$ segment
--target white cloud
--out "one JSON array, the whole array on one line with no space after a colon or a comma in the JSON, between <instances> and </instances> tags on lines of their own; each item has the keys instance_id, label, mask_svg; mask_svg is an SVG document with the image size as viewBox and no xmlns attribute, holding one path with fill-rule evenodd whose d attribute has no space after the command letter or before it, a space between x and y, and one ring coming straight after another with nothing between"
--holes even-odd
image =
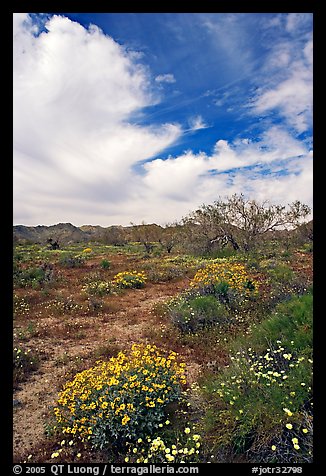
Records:
<instances>
[{"instance_id":1,"label":"white cloud","mask_svg":"<svg viewBox=\"0 0 326 476\"><path fill-rule=\"evenodd\" d=\"M307 59L308 64L312 66L313 62L313 41L311 40L309 40L306 44L303 51L306 61Z\"/></svg>"},{"instance_id":2,"label":"white cloud","mask_svg":"<svg viewBox=\"0 0 326 476\"><path fill-rule=\"evenodd\" d=\"M178 157L170 157L166 160L156 159L144 165L146 173L143 180L148 198L154 196L156 203L161 203L161 217L166 217L166 221L171 220L171 216L178 218L204 203L210 203L218 197L242 192L251 198L262 200L268 199L273 203L289 203L297 199L312 206L312 155L300 142L289 135L285 130L278 127L273 127L264 134L258 142L253 142L246 137L231 144L224 140L218 140L211 156L204 153L195 154L189 151ZM147 216L147 220L155 220L154 214L146 205L150 202L145 200L143 211Z\"/></svg>"},{"instance_id":3,"label":"white cloud","mask_svg":"<svg viewBox=\"0 0 326 476\"><path fill-rule=\"evenodd\" d=\"M105 221L110 222L110 214L115 212L116 205L137 194L133 171L135 165L156 155L175 142L181 136L181 127L176 124L165 124L154 127L143 127L135 124L132 119L141 109L158 102L151 89L148 70L137 62L137 57L124 49L94 25L87 29L65 17L54 15L46 24L46 30L38 35L29 15L14 14L14 101L13 105L14 145L14 219L31 225L39 223L41 217L49 223L64 221L84 222L83 216L88 216L91 222L90 208Z\"/></svg>"},{"instance_id":4,"label":"white cloud","mask_svg":"<svg viewBox=\"0 0 326 476\"><path fill-rule=\"evenodd\" d=\"M167 74L162 74L155 77L155 81L159 83L163 82L168 83L175 83L176 81L176 80L173 74L169 73Z\"/></svg>"},{"instance_id":5,"label":"white cloud","mask_svg":"<svg viewBox=\"0 0 326 476\"><path fill-rule=\"evenodd\" d=\"M202 24L206 31L206 34L212 38L212 46L214 46L217 54L223 58L223 74L230 74L231 81L237 80L253 73L254 61L253 50L251 46L252 40L252 30L248 26L246 19L246 14L232 13L227 14L201 14Z\"/></svg>"},{"instance_id":6,"label":"white cloud","mask_svg":"<svg viewBox=\"0 0 326 476\"><path fill-rule=\"evenodd\" d=\"M299 29L303 27L310 21L310 16L313 14L301 13L289 13L286 17L285 27L286 31L290 33L294 33L298 31Z\"/></svg>"},{"instance_id":7,"label":"white cloud","mask_svg":"<svg viewBox=\"0 0 326 476\"><path fill-rule=\"evenodd\" d=\"M294 45L289 42L284 42L277 44L274 48L263 69L267 77L269 76L275 79L266 82L259 90L252 103L253 111L256 114L264 114L273 111L277 112L285 121L299 133L307 131L312 125L313 84L312 69L312 40L308 39L303 48L298 45Z\"/></svg>"},{"instance_id":8,"label":"white cloud","mask_svg":"<svg viewBox=\"0 0 326 476\"><path fill-rule=\"evenodd\" d=\"M193 131L194 131L207 128L208 127L205 123L202 117L203 116L198 115L191 118L190 118L188 122L189 122L190 130Z\"/></svg>"}]
</instances>

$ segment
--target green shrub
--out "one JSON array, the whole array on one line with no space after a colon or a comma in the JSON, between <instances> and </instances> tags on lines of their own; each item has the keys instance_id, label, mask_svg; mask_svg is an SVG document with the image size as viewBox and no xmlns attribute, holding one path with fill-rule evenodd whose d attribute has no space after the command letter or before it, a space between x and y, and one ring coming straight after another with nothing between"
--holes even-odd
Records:
<instances>
[{"instance_id":1,"label":"green shrub","mask_svg":"<svg viewBox=\"0 0 326 476\"><path fill-rule=\"evenodd\" d=\"M66 268L78 268L84 265L85 261L85 256L79 255L67 254L63 254L65 255L60 256L59 263L62 266Z\"/></svg>"},{"instance_id":2,"label":"green shrub","mask_svg":"<svg viewBox=\"0 0 326 476\"><path fill-rule=\"evenodd\" d=\"M164 412L168 403L179 399L181 392L181 384L185 383L184 372L184 364L177 364L176 355L173 351L166 355L154 346L133 344L130 356L121 352L107 362L97 362L96 366L77 374L71 382L67 382L59 396L57 407L54 410L58 426L64 434L77 436L84 441L89 441L93 446L101 449L114 442L115 446L121 446L128 440L134 441L152 434L157 430L164 417Z\"/></svg>"},{"instance_id":3,"label":"green shrub","mask_svg":"<svg viewBox=\"0 0 326 476\"><path fill-rule=\"evenodd\" d=\"M193 289L197 289L201 295L212 295L218 299L221 303L226 305L230 310L235 311L249 301L256 299L258 292L258 282L248 274L244 265L240 263L220 259L209 263L203 268L198 270L190 284Z\"/></svg>"},{"instance_id":4,"label":"green shrub","mask_svg":"<svg viewBox=\"0 0 326 476\"><path fill-rule=\"evenodd\" d=\"M295 463L311 463L313 456L313 417L309 407L307 410L303 410L300 421L293 424L291 428L286 427L276 435L274 435L270 445L267 447L262 448L257 445L253 445L248 454L251 461L259 460L259 462L268 463L276 463L280 462Z\"/></svg>"},{"instance_id":5,"label":"green shrub","mask_svg":"<svg viewBox=\"0 0 326 476\"><path fill-rule=\"evenodd\" d=\"M55 274L52 265L45 263L39 267L32 267L24 269L20 268L14 268L14 284L20 287L32 287L36 289L47 283L53 282L55 279Z\"/></svg>"},{"instance_id":6,"label":"green shrub","mask_svg":"<svg viewBox=\"0 0 326 476\"><path fill-rule=\"evenodd\" d=\"M293 280L295 276L293 270L287 266L283 264L277 264L271 268L267 269L269 275L273 282L282 283L288 283L292 281Z\"/></svg>"},{"instance_id":7,"label":"green shrub","mask_svg":"<svg viewBox=\"0 0 326 476\"><path fill-rule=\"evenodd\" d=\"M286 347L293 347L298 350L304 351L306 349L311 350L313 330L313 298L312 294L306 294L298 297L293 297L285 302L278 304L273 313L269 318L264 320L259 324L252 327L250 341L257 348L262 348L266 345L266 341L275 342L280 339Z\"/></svg>"},{"instance_id":8,"label":"green shrub","mask_svg":"<svg viewBox=\"0 0 326 476\"><path fill-rule=\"evenodd\" d=\"M172 300L167 305L167 311L171 320L182 332L193 333L199 330L210 327L214 325L226 323L230 318L229 313L225 306L221 303L213 296L209 295L203 296L192 293L188 293Z\"/></svg>"},{"instance_id":9,"label":"green shrub","mask_svg":"<svg viewBox=\"0 0 326 476\"><path fill-rule=\"evenodd\" d=\"M311 380L312 362L301 356L296 357L287 349L280 344L279 347L266 349L266 354L256 354L251 351L240 353L234 359L230 371L225 373L215 388L215 392L219 395L226 406L229 414L235 425L232 436L232 443L239 453L248 450L253 442L253 433L256 444L269 437L270 441L281 432L288 429L286 425L301 425L302 416L300 413L309 400L311 392Z\"/></svg>"},{"instance_id":10,"label":"green shrub","mask_svg":"<svg viewBox=\"0 0 326 476\"><path fill-rule=\"evenodd\" d=\"M217 376L212 376L204 382L204 392L209 403L205 419L206 431L210 432L214 429L215 434L214 438L216 446L232 448L232 452L250 454L254 462L302 462L311 461L312 395L312 296L307 295L295 298L279 306L273 315L258 324L246 338L239 340L238 350L235 342L230 365ZM277 461L277 456L283 458Z\"/></svg>"},{"instance_id":11,"label":"green shrub","mask_svg":"<svg viewBox=\"0 0 326 476\"><path fill-rule=\"evenodd\" d=\"M215 288L219 286L226 286L246 295L250 295L251 292L258 289L258 283L253 278L249 276L244 265L240 263L228 261L223 259L209 263L203 268L198 270L190 284L191 288L201 288L213 286ZM250 287L248 287L248 283L250 283Z\"/></svg>"},{"instance_id":12,"label":"green shrub","mask_svg":"<svg viewBox=\"0 0 326 476\"><path fill-rule=\"evenodd\" d=\"M106 259L103 259L101 262L101 268L104 269L110 269L111 265L110 261Z\"/></svg>"},{"instance_id":13,"label":"green shrub","mask_svg":"<svg viewBox=\"0 0 326 476\"><path fill-rule=\"evenodd\" d=\"M306 253L312 253L313 251L313 242L308 242L310 243L305 243L303 244L301 249L300 250L301 252Z\"/></svg>"}]
</instances>

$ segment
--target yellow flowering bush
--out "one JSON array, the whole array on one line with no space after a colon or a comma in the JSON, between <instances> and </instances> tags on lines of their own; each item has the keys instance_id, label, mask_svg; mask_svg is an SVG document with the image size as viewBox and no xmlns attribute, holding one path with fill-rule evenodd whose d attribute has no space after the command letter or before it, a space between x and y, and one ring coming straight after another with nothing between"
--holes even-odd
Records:
<instances>
[{"instance_id":1,"label":"yellow flowering bush","mask_svg":"<svg viewBox=\"0 0 326 476\"><path fill-rule=\"evenodd\" d=\"M201 436L198 434L191 434L191 430L187 427L184 431L188 438L178 438L173 444L169 444L160 437L144 440L140 438L137 442L137 445L129 445L128 455L125 459L125 462L139 463L192 463L199 462L201 442Z\"/></svg>"},{"instance_id":2,"label":"yellow flowering bush","mask_svg":"<svg viewBox=\"0 0 326 476\"><path fill-rule=\"evenodd\" d=\"M228 288L232 288L232 289L248 295L257 288L257 283L252 279L249 276L244 265L234 262L221 260L218 262L210 263L203 268L198 270L190 284L191 288L201 288L213 286L214 287L224 285Z\"/></svg>"},{"instance_id":3,"label":"yellow flowering bush","mask_svg":"<svg viewBox=\"0 0 326 476\"><path fill-rule=\"evenodd\" d=\"M140 288L144 287L147 278L144 272L130 271L125 271L119 273L115 275L112 281L113 285L120 288Z\"/></svg>"},{"instance_id":4,"label":"yellow flowering bush","mask_svg":"<svg viewBox=\"0 0 326 476\"><path fill-rule=\"evenodd\" d=\"M166 355L155 346L140 344L134 344L129 355L120 352L117 357L113 357L108 361L98 361L94 367L77 374L73 380L65 384L63 391L59 395L58 402L54 410L58 426L64 434L75 435L84 441L90 440L94 447L102 448L108 444L113 438L117 444L121 444L128 439L132 441L150 434L157 429L164 416L164 411L167 404L178 399L181 394L181 385L185 383L184 370L185 364L177 362L177 354L173 351Z\"/></svg>"}]
</instances>

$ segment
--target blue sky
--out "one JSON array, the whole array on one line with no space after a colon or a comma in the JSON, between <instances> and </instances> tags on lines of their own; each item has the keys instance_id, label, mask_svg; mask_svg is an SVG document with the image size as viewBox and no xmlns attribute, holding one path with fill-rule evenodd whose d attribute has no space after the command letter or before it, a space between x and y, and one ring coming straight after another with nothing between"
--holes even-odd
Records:
<instances>
[{"instance_id":1,"label":"blue sky","mask_svg":"<svg viewBox=\"0 0 326 476\"><path fill-rule=\"evenodd\" d=\"M145 221L163 224L180 218L202 204L236 193L242 193L249 198L286 204L298 199L312 206L312 13L152 13L96 13L62 13L58 14L14 14L14 222L29 225L71 222L76 225L89 224L111 225Z\"/></svg>"}]
</instances>

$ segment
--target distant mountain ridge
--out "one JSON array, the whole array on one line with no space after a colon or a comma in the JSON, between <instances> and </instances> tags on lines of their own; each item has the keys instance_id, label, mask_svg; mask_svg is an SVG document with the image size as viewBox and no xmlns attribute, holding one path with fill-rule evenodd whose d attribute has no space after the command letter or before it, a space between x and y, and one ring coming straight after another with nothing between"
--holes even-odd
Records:
<instances>
[{"instance_id":1,"label":"distant mountain ridge","mask_svg":"<svg viewBox=\"0 0 326 476\"><path fill-rule=\"evenodd\" d=\"M147 224L126 226L116 225L105 227L98 225L83 225L79 227L75 226L70 223L59 223L57 224L48 226L42 225L35 226L13 225L13 236L14 242L23 244L25 243L46 244L49 239L57 241L62 245L77 243L86 243L90 241L97 242L102 242L110 244L122 244L133 240L138 241L142 239L136 231L142 228L143 234L148 235L148 241L157 241L155 237L160 236L160 232L163 228L159 225L155 224ZM293 236L297 234L304 233L311 241L313 238L313 219L311 221L302 225L291 231L279 230L275 230L268 233L270 237L275 239L280 238L288 233Z\"/></svg>"},{"instance_id":2,"label":"distant mountain ridge","mask_svg":"<svg viewBox=\"0 0 326 476\"><path fill-rule=\"evenodd\" d=\"M70 223L59 223L59 224L47 226L43 225L34 226L16 225L13 228L13 233L14 241L19 242L45 243L50 238L57 240L61 243L66 244L70 242L85 242L89 239L89 235L80 228L75 226Z\"/></svg>"},{"instance_id":3,"label":"distant mountain ridge","mask_svg":"<svg viewBox=\"0 0 326 476\"><path fill-rule=\"evenodd\" d=\"M83 225L79 227L75 226L70 223L61 223L49 226L41 225L36 226L14 225L13 228L13 238L15 243L29 243L46 244L48 239L56 240L61 244L66 244L78 242L98 241L102 241L110 235L114 242L113 234L118 241L122 239L126 239L130 238L130 232L133 227L131 226L124 227L120 225L116 225L107 227L103 227L99 225ZM153 227L162 228L158 225L153 224L149 225L142 225L145 227ZM117 233L119 236L117 239Z\"/></svg>"}]
</instances>

